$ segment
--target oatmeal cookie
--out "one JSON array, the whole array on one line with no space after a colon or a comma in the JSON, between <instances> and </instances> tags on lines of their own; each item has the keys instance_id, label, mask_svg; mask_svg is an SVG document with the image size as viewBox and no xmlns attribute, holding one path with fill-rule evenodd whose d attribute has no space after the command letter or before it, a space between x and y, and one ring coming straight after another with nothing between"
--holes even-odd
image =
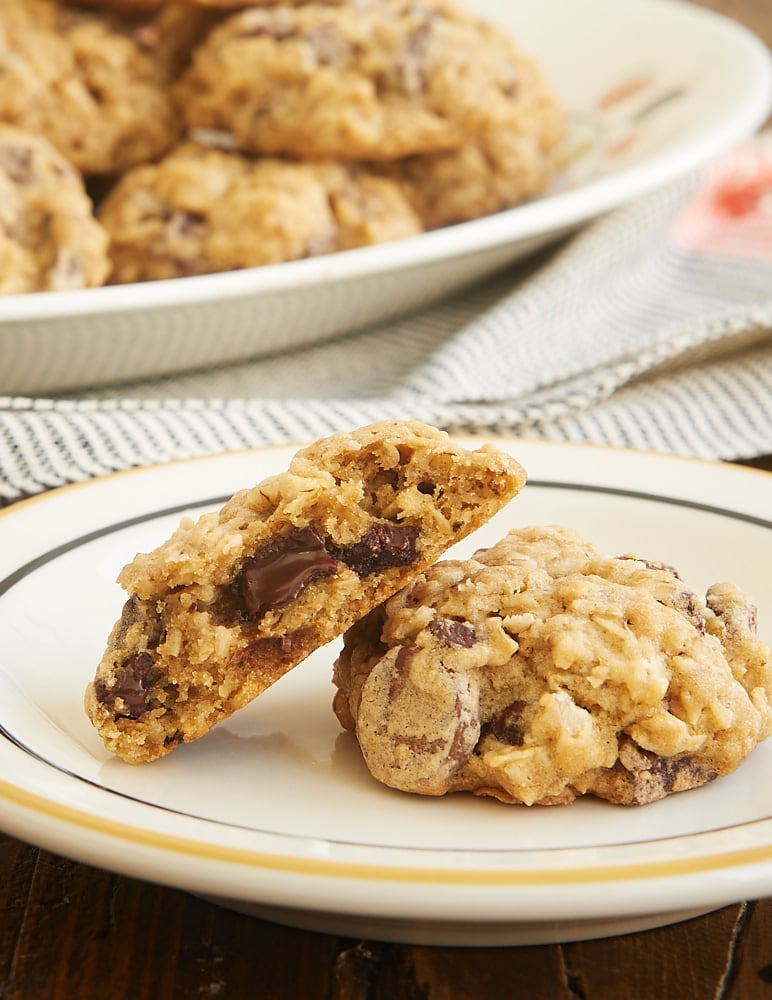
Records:
<instances>
[{"instance_id":1,"label":"oatmeal cookie","mask_svg":"<svg viewBox=\"0 0 772 1000\"><path fill-rule=\"evenodd\" d=\"M154 9L123 11L124 25L141 49L150 56L156 67L162 80L167 86L171 86L190 61L192 54L208 33L224 16L223 12L204 6L184 6L178 3L159 5Z\"/></svg>"},{"instance_id":2,"label":"oatmeal cookie","mask_svg":"<svg viewBox=\"0 0 772 1000\"><path fill-rule=\"evenodd\" d=\"M213 29L196 51L175 92L187 127L230 131L239 147L249 151L338 160L388 159L461 147L473 135L511 117L520 86L517 52L508 35L444 0L373 0L363 4L290 6L286 4L251 7L230 16Z\"/></svg>"},{"instance_id":3,"label":"oatmeal cookie","mask_svg":"<svg viewBox=\"0 0 772 1000\"><path fill-rule=\"evenodd\" d=\"M162 154L176 141L182 127L159 67L128 33L120 30L113 19L51 0L4 0L0 6L0 120L46 137L84 174L112 174Z\"/></svg>"},{"instance_id":4,"label":"oatmeal cookie","mask_svg":"<svg viewBox=\"0 0 772 1000\"><path fill-rule=\"evenodd\" d=\"M139 554L118 576L129 596L85 698L86 711L108 748L130 763L153 760L200 736L261 693L316 648L326 644L501 508L522 487L526 473L513 459L487 445L471 452L456 445L446 434L423 424L386 421L323 439L297 452L287 471L237 494L220 510L183 522L170 539L149 554Z\"/></svg>"},{"instance_id":5,"label":"oatmeal cookie","mask_svg":"<svg viewBox=\"0 0 772 1000\"><path fill-rule=\"evenodd\" d=\"M420 219L399 184L388 178L377 175L364 165L354 164L317 162L307 164L315 172L327 195L336 223L336 237L334 249L338 251L373 245L419 234L425 230Z\"/></svg>"},{"instance_id":6,"label":"oatmeal cookie","mask_svg":"<svg viewBox=\"0 0 772 1000\"><path fill-rule=\"evenodd\" d=\"M566 122L564 108L549 87L536 63L524 56L517 56L518 88L513 100L510 114L495 125L484 130L457 149L409 157L377 165L377 171L398 182L426 228L431 229L478 218L519 204L544 192L557 172Z\"/></svg>"},{"instance_id":7,"label":"oatmeal cookie","mask_svg":"<svg viewBox=\"0 0 772 1000\"><path fill-rule=\"evenodd\" d=\"M118 283L202 274L288 261L421 233L421 222L396 183L358 168L335 164L292 162L275 158L254 158L185 141L158 163L139 166L126 173L102 200L97 217L110 234L111 282Z\"/></svg>"},{"instance_id":8,"label":"oatmeal cookie","mask_svg":"<svg viewBox=\"0 0 772 1000\"><path fill-rule=\"evenodd\" d=\"M0 124L0 295L51 290L66 290L95 286L103 283L109 270L106 232L93 216L91 201L86 193L82 177L70 163L45 139L9 125Z\"/></svg>"},{"instance_id":9,"label":"oatmeal cookie","mask_svg":"<svg viewBox=\"0 0 772 1000\"><path fill-rule=\"evenodd\" d=\"M466 561L440 561L347 631L335 669L335 712L344 727L355 731L369 770L380 782L405 791L433 795L465 790L511 803L560 805L586 793L623 805L641 805L732 772L772 730L772 653L756 634L756 613L747 596L731 583L711 586L703 602L671 568L632 557L608 558L567 528L552 526L511 531L501 542Z\"/></svg>"}]
</instances>

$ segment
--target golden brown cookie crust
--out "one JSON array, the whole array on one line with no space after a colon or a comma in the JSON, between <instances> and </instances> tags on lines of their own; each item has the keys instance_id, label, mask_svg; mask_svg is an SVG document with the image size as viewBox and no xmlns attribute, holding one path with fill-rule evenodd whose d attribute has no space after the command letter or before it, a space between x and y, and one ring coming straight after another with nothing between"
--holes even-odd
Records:
<instances>
[{"instance_id":1,"label":"golden brown cookie crust","mask_svg":"<svg viewBox=\"0 0 772 1000\"><path fill-rule=\"evenodd\" d=\"M533 60L519 53L516 57L518 86L509 115L475 135L457 149L409 157L378 165L378 170L398 183L426 228L431 229L476 219L517 205L543 193L556 175L561 155L566 126L566 114L561 104L548 85L541 70Z\"/></svg>"},{"instance_id":2,"label":"golden brown cookie crust","mask_svg":"<svg viewBox=\"0 0 772 1000\"><path fill-rule=\"evenodd\" d=\"M106 232L93 217L91 201L86 193L82 178L72 165L45 139L9 125L0 125L0 295L53 290L58 291L92 287L103 283L109 270Z\"/></svg>"},{"instance_id":3,"label":"golden brown cookie crust","mask_svg":"<svg viewBox=\"0 0 772 1000\"><path fill-rule=\"evenodd\" d=\"M224 19L198 48L176 90L178 102L188 127L231 131L238 146L248 151L328 159L387 159L460 147L472 135L510 117L518 89L517 57L510 37L445 0L374 0L363 4L251 7Z\"/></svg>"},{"instance_id":4,"label":"golden brown cookie crust","mask_svg":"<svg viewBox=\"0 0 772 1000\"><path fill-rule=\"evenodd\" d=\"M119 283L210 273L289 261L415 235L423 231L420 221L396 182L375 175L363 168L343 164L294 162L270 157L255 158L186 141L157 163L140 166L125 174L100 204L97 217L111 235L112 282Z\"/></svg>"},{"instance_id":5,"label":"golden brown cookie crust","mask_svg":"<svg viewBox=\"0 0 772 1000\"><path fill-rule=\"evenodd\" d=\"M0 8L0 120L46 137L84 174L112 174L160 155L176 141L182 126L159 69L128 32L122 32L112 19L51 0L4 0Z\"/></svg>"},{"instance_id":6,"label":"golden brown cookie crust","mask_svg":"<svg viewBox=\"0 0 772 1000\"><path fill-rule=\"evenodd\" d=\"M700 600L671 569L631 557L608 559L570 530L554 526L514 530L494 547L466 561L438 562L347 633L335 670L335 711L343 726L355 731L369 769L381 782L406 791L432 795L465 790L511 803L553 805L588 793L624 805L644 804L732 772L772 730L772 654L756 635L755 612L747 596L732 584L716 585Z\"/></svg>"},{"instance_id":7,"label":"golden brown cookie crust","mask_svg":"<svg viewBox=\"0 0 772 1000\"><path fill-rule=\"evenodd\" d=\"M287 471L235 495L221 510L185 523L158 549L136 557L118 576L129 597L86 694L86 710L108 749L134 764L163 756L180 743L192 741L251 700L318 647L330 641L506 504L522 487L526 474L514 459L488 446L471 451L457 446L446 434L422 424L385 421L348 433L333 435L298 451Z\"/></svg>"}]
</instances>

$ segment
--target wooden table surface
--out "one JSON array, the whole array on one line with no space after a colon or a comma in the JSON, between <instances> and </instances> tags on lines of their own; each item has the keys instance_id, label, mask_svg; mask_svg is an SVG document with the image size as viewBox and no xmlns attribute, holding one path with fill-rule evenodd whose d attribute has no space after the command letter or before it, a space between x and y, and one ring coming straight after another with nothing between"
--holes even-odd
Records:
<instances>
[{"instance_id":1,"label":"wooden table surface","mask_svg":"<svg viewBox=\"0 0 772 1000\"><path fill-rule=\"evenodd\" d=\"M202 998L284 1000L502 1000L509 997L542 1000L772 1000L772 899L736 904L702 917L667 927L601 940L550 945L496 948L455 948L400 945L300 931L237 914L182 892L102 871L41 850L0 834L0 1000L198 1000ZM731 15L772 44L772 0L699 0L701 5ZM750 463L772 471L772 455Z\"/></svg>"}]
</instances>

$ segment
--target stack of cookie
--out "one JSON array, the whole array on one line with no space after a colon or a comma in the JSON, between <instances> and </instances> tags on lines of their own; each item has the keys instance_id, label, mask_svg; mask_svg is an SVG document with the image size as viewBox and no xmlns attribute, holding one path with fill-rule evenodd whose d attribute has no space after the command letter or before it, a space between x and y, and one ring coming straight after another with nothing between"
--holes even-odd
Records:
<instances>
[{"instance_id":1,"label":"stack of cookie","mask_svg":"<svg viewBox=\"0 0 772 1000\"><path fill-rule=\"evenodd\" d=\"M571 529L553 524L513 529L496 544L464 560L440 557L510 503L526 484L526 471L513 457L488 445L469 452L436 428L413 422L385 421L315 441L294 455L287 470L233 496L220 510L183 523L158 549L137 555L118 575L128 597L84 698L87 714L108 749L132 765L153 761L202 736L255 698L322 646L343 635L342 649L334 663L334 714L356 737L372 777L401 791L434 796L463 790L511 804L560 805L589 794L621 805L643 805L731 774L772 731L772 649L757 636L757 610L748 596L733 583L713 584L702 599L670 566L628 554L609 559Z\"/></svg>"},{"instance_id":2,"label":"stack of cookie","mask_svg":"<svg viewBox=\"0 0 772 1000\"><path fill-rule=\"evenodd\" d=\"M406 237L508 208L542 192L553 177L564 127L564 113L537 66L501 30L445 0L340 0L247 4L233 0L197 0L166 4L151 0L84 0L77 5L51 0L3 0L0 17L0 139L0 181L9 187L13 208L0 236L0 254L10 261L23 255L25 268L0 282L5 293L159 279L264 265ZM46 221L81 212L86 191L97 206L79 241L67 236L68 226L47 227ZM45 179L58 172L61 156L82 176L78 195ZM32 173L14 168L26 133L37 165ZM41 142L50 144L49 163L41 166Z\"/></svg>"}]
</instances>

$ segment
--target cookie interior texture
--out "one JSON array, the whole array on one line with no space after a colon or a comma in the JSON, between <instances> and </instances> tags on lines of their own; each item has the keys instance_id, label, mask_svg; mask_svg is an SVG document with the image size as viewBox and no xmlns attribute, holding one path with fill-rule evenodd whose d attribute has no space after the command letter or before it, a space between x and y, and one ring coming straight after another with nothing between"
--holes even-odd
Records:
<instances>
[{"instance_id":1,"label":"cookie interior texture","mask_svg":"<svg viewBox=\"0 0 772 1000\"><path fill-rule=\"evenodd\" d=\"M318 441L296 453L287 470L233 496L220 511L208 513L195 522L187 519L165 543L150 553L140 554L120 572L119 581L129 596L86 694L86 711L108 748L132 764L161 757L182 742L192 741L261 693L316 648L332 640L503 507L525 484L525 472L515 460L486 444L474 451L457 446L445 433L420 423L386 421Z\"/></svg>"},{"instance_id":2,"label":"cookie interior texture","mask_svg":"<svg viewBox=\"0 0 772 1000\"><path fill-rule=\"evenodd\" d=\"M510 803L554 805L589 794L623 805L641 805L702 784L734 771L760 741L772 734L772 654L757 636L756 609L746 595L731 582L710 586L704 600L689 589L673 568L629 555L608 559L567 527L536 526L510 532L500 543L467 561L445 560L434 565L348 631L335 668L335 711L342 725L356 733L369 771L381 782L404 791L432 795L464 790Z\"/></svg>"}]
</instances>

